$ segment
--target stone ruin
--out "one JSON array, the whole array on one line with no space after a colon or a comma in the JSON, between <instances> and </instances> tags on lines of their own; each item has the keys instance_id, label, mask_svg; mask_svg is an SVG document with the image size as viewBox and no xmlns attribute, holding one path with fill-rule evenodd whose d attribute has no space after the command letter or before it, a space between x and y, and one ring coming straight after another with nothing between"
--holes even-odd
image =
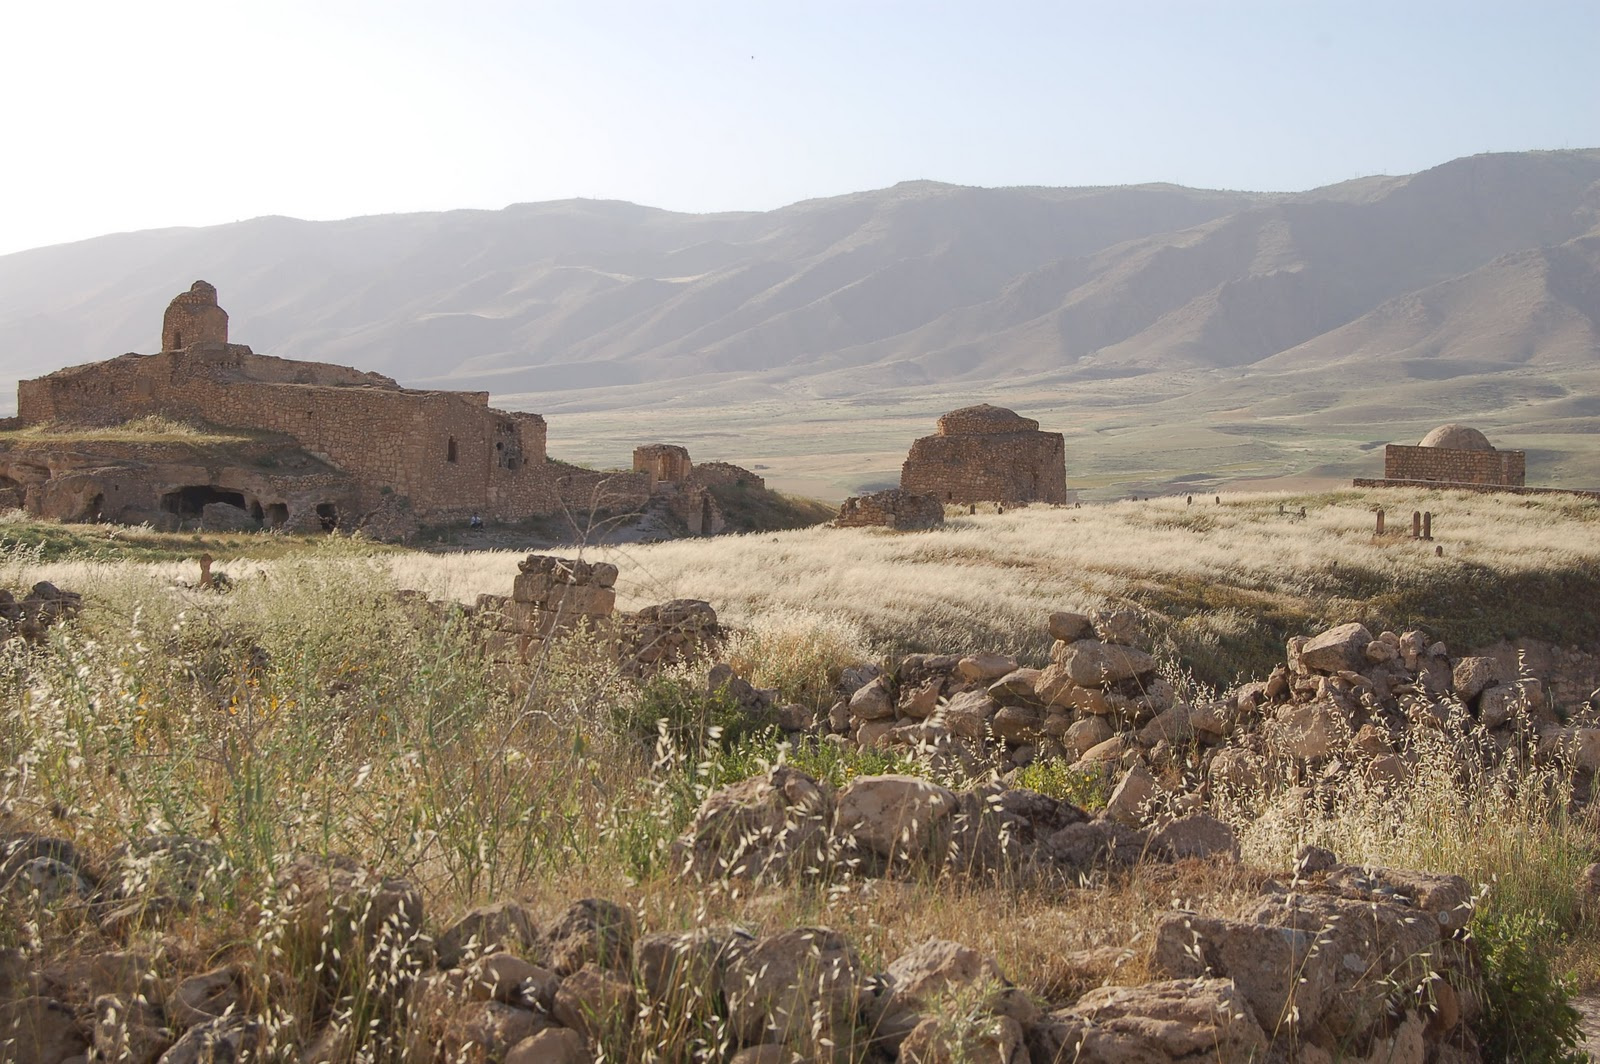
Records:
<instances>
[{"instance_id":1,"label":"stone ruin","mask_svg":"<svg viewBox=\"0 0 1600 1064\"><path fill-rule=\"evenodd\" d=\"M1392 444L1385 446L1385 464L1383 480L1357 479L1356 486L1418 486L1464 488L1486 490L1524 487L1526 452L1496 450L1481 431L1465 425L1447 424L1432 429L1416 446Z\"/></svg>"},{"instance_id":2,"label":"stone ruin","mask_svg":"<svg viewBox=\"0 0 1600 1064\"><path fill-rule=\"evenodd\" d=\"M187 291L176 296L169 304L163 317L161 351L172 351L205 344L228 344L228 315L218 304L218 295L216 287L203 280L196 280Z\"/></svg>"},{"instance_id":3,"label":"stone ruin","mask_svg":"<svg viewBox=\"0 0 1600 1064\"><path fill-rule=\"evenodd\" d=\"M690 531L706 535L722 530L725 519L708 488L731 480L765 487L754 473L714 463L695 470L683 448L642 448L633 472L598 472L547 461L545 420L537 414L491 409L487 392L406 389L388 377L335 365L270 357L229 341L228 318L211 283L198 281L171 301L163 317L160 350L71 367L18 384L18 414L2 427L109 427L152 416L246 431L227 445L103 438L86 431L66 442L26 438L0 443L0 504L21 507L38 516L67 521L110 521L234 531L267 527L306 532L361 529L381 538L401 538L423 524L466 524L473 515L500 523L561 514L621 514L643 512L659 485Z\"/></svg>"},{"instance_id":4,"label":"stone ruin","mask_svg":"<svg viewBox=\"0 0 1600 1064\"><path fill-rule=\"evenodd\" d=\"M727 529L726 516L712 489L717 486L765 491L765 480L751 471L729 463L719 462L696 464L691 461L688 450L681 445L653 444L634 448L633 471L648 476L651 495L693 535L714 535Z\"/></svg>"},{"instance_id":5,"label":"stone ruin","mask_svg":"<svg viewBox=\"0 0 1600 1064\"><path fill-rule=\"evenodd\" d=\"M531 554L521 562L509 596L479 595L473 613L488 622L485 644L485 657L504 665L521 665L536 660L550 640L577 633L590 634L617 656L625 674L641 678L669 666L689 661L721 642L725 635L713 608L702 600L680 599L646 607L632 614L615 611L617 567L609 563Z\"/></svg>"},{"instance_id":6,"label":"stone ruin","mask_svg":"<svg viewBox=\"0 0 1600 1064\"><path fill-rule=\"evenodd\" d=\"M892 489L846 499L833 523L837 527L885 527L898 531L928 530L944 524L944 507L936 496L897 489Z\"/></svg>"},{"instance_id":7,"label":"stone ruin","mask_svg":"<svg viewBox=\"0 0 1600 1064\"><path fill-rule=\"evenodd\" d=\"M916 439L902 467L900 489L913 493L933 495L944 503L965 505L980 502L1015 503L1067 503L1063 434L1039 431L1039 423L1003 408L985 404L955 410L939 418L937 435Z\"/></svg>"}]
</instances>

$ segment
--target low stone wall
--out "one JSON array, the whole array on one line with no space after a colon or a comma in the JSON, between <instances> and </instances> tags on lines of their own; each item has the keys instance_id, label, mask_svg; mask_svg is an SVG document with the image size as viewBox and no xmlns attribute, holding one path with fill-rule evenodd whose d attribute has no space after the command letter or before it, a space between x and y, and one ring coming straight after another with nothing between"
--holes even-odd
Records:
<instances>
[{"instance_id":1,"label":"low stone wall","mask_svg":"<svg viewBox=\"0 0 1600 1064\"><path fill-rule=\"evenodd\" d=\"M932 529L944 523L943 505L936 496L892 489L863 496L847 498L834 521L835 527L883 527L903 531Z\"/></svg>"}]
</instances>

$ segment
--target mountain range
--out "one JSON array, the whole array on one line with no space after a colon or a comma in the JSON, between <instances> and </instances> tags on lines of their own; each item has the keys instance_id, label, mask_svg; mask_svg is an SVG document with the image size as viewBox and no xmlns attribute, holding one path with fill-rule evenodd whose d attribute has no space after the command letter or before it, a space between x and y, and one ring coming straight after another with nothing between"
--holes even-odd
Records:
<instances>
[{"instance_id":1,"label":"mountain range","mask_svg":"<svg viewBox=\"0 0 1600 1064\"><path fill-rule=\"evenodd\" d=\"M1199 384L1237 379L1430 382L1559 369L1586 382L1600 365L1600 149L1468 156L1409 176L1364 178L1300 193L1215 192L1162 184L1095 188L975 188L920 181L761 212L690 215L610 201L578 200L320 222L268 216L226 225L133 232L0 256L0 382L157 345L164 303L198 277L218 285L236 339L262 352L373 369L413 386L487 389L508 406L622 406L684 396L819 399L926 391L1070 391L1092 382L1187 374ZM1559 395L1586 424L1600 411L1582 386Z\"/></svg>"}]
</instances>

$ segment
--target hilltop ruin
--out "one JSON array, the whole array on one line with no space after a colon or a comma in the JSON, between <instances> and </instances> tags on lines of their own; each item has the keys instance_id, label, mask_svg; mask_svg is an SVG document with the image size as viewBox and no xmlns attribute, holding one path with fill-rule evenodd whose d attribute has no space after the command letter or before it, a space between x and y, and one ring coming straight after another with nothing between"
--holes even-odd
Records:
<instances>
[{"instance_id":1,"label":"hilltop ruin","mask_svg":"<svg viewBox=\"0 0 1600 1064\"><path fill-rule=\"evenodd\" d=\"M935 496L944 503L965 504L981 502L1016 503L1036 502L1067 503L1063 434L1039 431L1039 423L1007 409L984 404L954 410L938 419L936 435L916 439L903 466L900 486L904 491Z\"/></svg>"},{"instance_id":2,"label":"hilltop ruin","mask_svg":"<svg viewBox=\"0 0 1600 1064\"><path fill-rule=\"evenodd\" d=\"M502 523L564 512L625 513L642 509L665 483L676 489L683 479L637 466L634 472L599 473L547 460L545 419L536 414L490 408L487 392L406 389L389 377L334 365L265 356L228 340L228 319L211 284L199 280L169 304L162 323L162 350L71 367L18 384L18 415L5 426L14 430L49 426L110 427L154 415L177 421L246 430L248 441L202 453L182 443L101 439L89 431L67 443L38 439L9 441L0 454L0 494L37 515L60 519L168 523L227 513L232 524L307 530L364 527L380 535L423 524L465 523L474 515ZM691 532L716 532L722 518L696 493ZM686 450L678 448L683 474L692 468Z\"/></svg>"}]
</instances>

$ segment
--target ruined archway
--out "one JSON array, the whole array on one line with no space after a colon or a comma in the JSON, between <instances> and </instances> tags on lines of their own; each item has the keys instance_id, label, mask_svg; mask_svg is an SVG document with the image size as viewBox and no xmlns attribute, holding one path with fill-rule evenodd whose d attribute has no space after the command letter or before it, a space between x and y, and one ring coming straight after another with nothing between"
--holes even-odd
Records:
<instances>
[{"instance_id":1,"label":"ruined archway","mask_svg":"<svg viewBox=\"0 0 1600 1064\"><path fill-rule=\"evenodd\" d=\"M315 506L315 512L318 518L322 532L332 532L338 528L339 520L337 509L333 503L320 503Z\"/></svg>"},{"instance_id":2,"label":"ruined archway","mask_svg":"<svg viewBox=\"0 0 1600 1064\"><path fill-rule=\"evenodd\" d=\"M23 508L25 500L26 489L20 482L8 476L0 475L0 511Z\"/></svg>"}]
</instances>

